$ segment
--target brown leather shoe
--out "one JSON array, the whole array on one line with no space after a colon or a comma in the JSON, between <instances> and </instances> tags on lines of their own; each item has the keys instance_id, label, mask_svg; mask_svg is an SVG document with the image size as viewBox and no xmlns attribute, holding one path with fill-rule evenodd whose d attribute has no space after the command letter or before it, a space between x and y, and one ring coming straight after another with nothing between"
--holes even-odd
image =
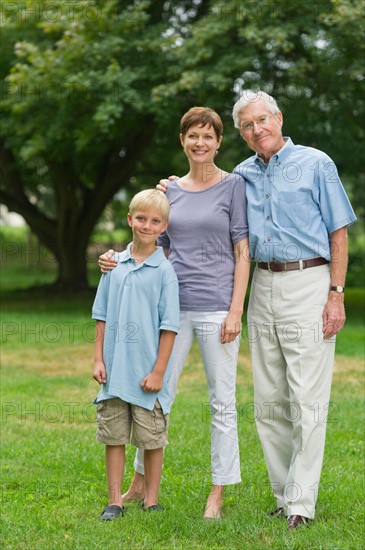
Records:
<instances>
[{"instance_id":1,"label":"brown leather shoe","mask_svg":"<svg viewBox=\"0 0 365 550\"><path fill-rule=\"evenodd\" d=\"M292 515L287 518L287 525L289 530L293 530L297 529L300 525L307 525L308 523L308 518L305 517L300 515Z\"/></svg>"},{"instance_id":2,"label":"brown leather shoe","mask_svg":"<svg viewBox=\"0 0 365 550\"><path fill-rule=\"evenodd\" d=\"M282 507L280 507L268 513L269 517L272 519L285 516L284 515L284 508Z\"/></svg>"}]
</instances>

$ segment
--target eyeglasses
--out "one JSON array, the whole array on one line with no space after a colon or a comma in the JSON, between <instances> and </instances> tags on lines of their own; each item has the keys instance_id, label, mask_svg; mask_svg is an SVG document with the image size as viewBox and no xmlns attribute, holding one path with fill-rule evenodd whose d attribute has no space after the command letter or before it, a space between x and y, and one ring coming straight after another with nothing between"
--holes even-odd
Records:
<instances>
[{"instance_id":1,"label":"eyeglasses","mask_svg":"<svg viewBox=\"0 0 365 550\"><path fill-rule=\"evenodd\" d=\"M268 114L258 117L256 120L247 122L242 122L240 125L240 130L243 132L248 132L253 130L254 128L254 124L256 124L261 127L267 124L272 115L273 114Z\"/></svg>"}]
</instances>

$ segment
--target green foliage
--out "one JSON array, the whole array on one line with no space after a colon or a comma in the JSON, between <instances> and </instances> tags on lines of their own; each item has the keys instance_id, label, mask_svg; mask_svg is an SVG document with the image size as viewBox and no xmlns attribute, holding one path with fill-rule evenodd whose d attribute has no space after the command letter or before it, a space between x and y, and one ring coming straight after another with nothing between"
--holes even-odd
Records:
<instances>
[{"instance_id":1,"label":"green foliage","mask_svg":"<svg viewBox=\"0 0 365 550\"><path fill-rule=\"evenodd\" d=\"M349 234L349 259L348 272L346 280L346 287L356 287L364 283L364 264L365 236L362 230L364 225L360 222L358 228L350 229Z\"/></svg>"},{"instance_id":2,"label":"green foliage","mask_svg":"<svg viewBox=\"0 0 365 550\"><path fill-rule=\"evenodd\" d=\"M106 206L122 188L125 192L125 201L138 189L155 185L162 176L186 171L186 160L180 149L178 123L183 111L195 104L204 104L219 110L225 123L224 140L219 159L222 167L229 170L249 153L233 128L230 112L233 102L244 88L262 89L276 96L284 112L285 130L296 142L319 147L332 156L338 166L347 191L356 190L356 207L359 217L363 217L364 191L364 174L362 161L364 80L362 63L364 50L362 31L364 18L363 1L323 0L315 3L279 1L258 3L244 0L186 0L178 2L152 1L83 0L76 2L30 0L26 2L9 1L2 5L2 36L5 47L0 63L2 82L2 101L1 155L4 167L1 179L0 200L11 209L23 215L42 243L51 250L60 266L58 279L65 287L86 282L86 247L94 227ZM72 243L73 258L66 252Z\"/></svg>"},{"instance_id":3,"label":"green foliage","mask_svg":"<svg viewBox=\"0 0 365 550\"><path fill-rule=\"evenodd\" d=\"M60 16L47 21L46 13L40 10L38 20L27 19L30 25L36 25L43 36L47 38L39 43L18 40L15 45L15 55L17 60L6 80L8 88L4 109L9 114L4 129L8 144L19 146L19 158L24 161L49 159L64 160L67 156L80 162L102 157L119 130L117 123L126 109L141 111L146 105L147 95L138 92L138 86L147 76L147 67L135 70L141 55L138 51L141 41L137 38L144 30L149 19L145 9L149 3L141 2L129 7L117 10L116 2L109 1L102 4L93 2L77 2L67 11L63 2L54 2L53 7ZM19 19L15 17L7 24L8 32L19 33ZM40 2L29 2L25 10L37 12ZM23 123L18 125L15 133L10 131L22 117Z\"/></svg>"},{"instance_id":4,"label":"green foliage","mask_svg":"<svg viewBox=\"0 0 365 550\"><path fill-rule=\"evenodd\" d=\"M223 159L231 168L250 152L243 152L231 122L230 113L233 102L243 89L263 90L275 96L284 114L284 132L296 142L322 149L332 156L338 166L347 191L356 190L356 207L359 217L364 215L363 205L365 201L364 170L362 160L362 145L364 137L364 74L363 70L364 50L363 32L364 20L364 1L322 0L318 2L288 2L284 0L260 3L232 0L224 2L210 2L207 16L193 24L186 40L174 50L175 62L169 69L167 82L153 89L155 96L162 102L171 95L189 97L191 103L207 104L223 114L225 125L224 145L221 150Z\"/></svg>"},{"instance_id":5,"label":"green foliage","mask_svg":"<svg viewBox=\"0 0 365 550\"><path fill-rule=\"evenodd\" d=\"M10 2L2 6L3 39L7 45L0 69L3 79L1 109L3 117L1 132L1 151L4 168L1 180L0 198L9 208L22 214L41 242L52 251L60 266L59 283L66 288L86 284L86 249L92 230L106 205L120 189L136 186L135 174L140 173L139 160L152 145L158 127L151 90L165 78L165 68L169 61L169 49L161 47L164 33L179 20L176 8L164 2L123 2L112 0L101 2L93 0L73 3L55 1L50 8L46 1ZM194 18L196 10L187 19Z\"/></svg>"}]
</instances>

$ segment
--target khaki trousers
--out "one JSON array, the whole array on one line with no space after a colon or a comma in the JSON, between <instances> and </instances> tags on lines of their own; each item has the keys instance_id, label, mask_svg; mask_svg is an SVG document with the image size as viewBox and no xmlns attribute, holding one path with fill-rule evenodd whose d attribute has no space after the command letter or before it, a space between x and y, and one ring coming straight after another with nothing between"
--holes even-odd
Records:
<instances>
[{"instance_id":1,"label":"khaki trousers","mask_svg":"<svg viewBox=\"0 0 365 550\"><path fill-rule=\"evenodd\" d=\"M329 264L297 271L274 273L256 267L253 278L248 313L249 335L253 369L257 427L267 466L272 489L279 507L284 507L287 515L299 514L308 518L314 518L325 443L326 421L329 411L329 402L334 360L335 338L324 341L322 335L322 312L327 299L330 283L330 273Z\"/></svg>"}]
</instances>

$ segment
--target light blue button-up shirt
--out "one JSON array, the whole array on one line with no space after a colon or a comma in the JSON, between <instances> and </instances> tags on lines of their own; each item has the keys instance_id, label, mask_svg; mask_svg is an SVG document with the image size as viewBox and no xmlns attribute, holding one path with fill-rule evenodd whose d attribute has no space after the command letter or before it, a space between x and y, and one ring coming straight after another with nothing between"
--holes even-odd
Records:
<instances>
[{"instance_id":1,"label":"light blue button-up shirt","mask_svg":"<svg viewBox=\"0 0 365 550\"><path fill-rule=\"evenodd\" d=\"M165 415L169 412L171 406L167 383L170 374L171 364L169 363L165 373L163 387L159 392L144 392L140 386L141 381L152 371L158 355L160 330L169 330L177 333L179 328L179 303L177 278L172 266L165 256L161 246L141 264L136 264L130 255L130 243L126 250L116 255L118 262L116 268L101 276L101 278L92 310L92 319L106 321L104 340L103 357L107 372L107 379L94 403L117 396L124 401L152 410L158 398Z\"/></svg>"},{"instance_id":2,"label":"light blue button-up shirt","mask_svg":"<svg viewBox=\"0 0 365 550\"><path fill-rule=\"evenodd\" d=\"M329 156L314 148L294 144L290 138L285 138L286 143L279 152L272 157L267 166L257 154L249 158L237 166L233 171L245 177L251 260L259 262L281 261L292 261L320 256L330 260L329 234L357 220L339 177L336 166Z\"/></svg>"}]
</instances>

